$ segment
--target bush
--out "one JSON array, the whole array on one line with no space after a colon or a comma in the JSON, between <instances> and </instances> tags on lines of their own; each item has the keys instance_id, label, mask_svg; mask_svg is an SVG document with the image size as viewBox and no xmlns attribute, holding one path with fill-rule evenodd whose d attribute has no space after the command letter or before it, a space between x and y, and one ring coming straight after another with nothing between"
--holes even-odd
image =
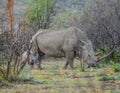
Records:
<instances>
[{"instance_id":1,"label":"bush","mask_svg":"<svg viewBox=\"0 0 120 93\"><path fill-rule=\"evenodd\" d=\"M101 78L98 79L101 81L103 81L116 80L120 80L120 76L116 75L112 75L104 73L101 73L97 75Z\"/></svg>"},{"instance_id":2,"label":"bush","mask_svg":"<svg viewBox=\"0 0 120 93\"><path fill-rule=\"evenodd\" d=\"M74 26L72 22L72 25L71 23L75 16L78 16L76 17L80 16L80 15L79 11L75 10L73 10L67 9L69 10L65 10L57 14L55 14L57 15L52 18L52 21L50 25L51 28L66 28L72 26Z\"/></svg>"},{"instance_id":3,"label":"bush","mask_svg":"<svg viewBox=\"0 0 120 93\"><path fill-rule=\"evenodd\" d=\"M119 49L116 49L112 54L111 56L115 62L120 62L120 53Z\"/></svg>"},{"instance_id":4,"label":"bush","mask_svg":"<svg viewBox=\"0 0 120 93\"><path fill-rule=\"evenodd\" d=\"M110 93L120 93L120 90L118 89L115 90Z\"/></svg>"},{"instance_id":5,"label":"bush","mask_svg":"<svg viewBox=\"0 0 120 93\"><path fill-rule=\"evenodd\" d=\"M27 15L30 23L34 24L34 25L37 30L41 28L44 29L49 28L49 27L51 16L53 16L53 12L54 6L56 2L56 0L33 0L35 1L31 0L25 0L28 2L32 2L32 3L29 8L29 11Z\"/></svg>"},{"instance_id":6,"label":"bush","mask_svg":"<svg viewBox=\"0 0 120 93\"><path fill-rule=\"evenodd\" d=\"M102 62L101 63L106 64L110 65L108 64L113 65L113 63L117 63L115 64L119 63L120 59L120 54L119 49L114 49L113 53L112 51L110 55L100 61ZM104 48L106 49L97 49L97 51L99 54L99 56L103 56L109 53L108 49Z\"/></svg>"},{"instance_id":7,"label":"bush","mask_svg":"<svg viewBox=\"0 0 120 93\"><path fill-rule=\"evenodd\" d=\"M111 60L110 59L110 63L115 73L116 72L120 72L120 64Z\"/></svg>"},{"instance_id":8,"label":"bush","mask_svg":"<svg viewBox=\"0 0 120 93\"><path fill-rule=\"evenodd\" d=\"M89 38L91 39L94 44L96 48L104 49L105 48L109 49L113 48L114 45L119 46L120 44L120 39L119 41L120 35L120 26L117 24L120 24L120 1L118 0L87 0L85 5L86 5L82 12L81 16L80 17L80 27L84 29L88 34Z\"/></svg>"}]
</instances>

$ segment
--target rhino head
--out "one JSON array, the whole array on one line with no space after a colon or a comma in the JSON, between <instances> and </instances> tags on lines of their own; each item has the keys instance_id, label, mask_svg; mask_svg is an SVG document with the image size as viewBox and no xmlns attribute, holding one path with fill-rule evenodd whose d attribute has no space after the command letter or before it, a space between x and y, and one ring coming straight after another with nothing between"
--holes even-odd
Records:
<instances>
[{"instance_id":1,"label":"rhino head","mask_svg":"<svg viewBox=\"0 0 120 93\"><path fill-rule=\"evenodd\" d=\"M93 48L92 44L90 40L86 40L86 41L81 40L82 44L83 42L82 47L82 55L83 61L87 63L88 65L88 67L94 67L98 65L97 58L93 49Z\"/></svg>"}]
</instances>

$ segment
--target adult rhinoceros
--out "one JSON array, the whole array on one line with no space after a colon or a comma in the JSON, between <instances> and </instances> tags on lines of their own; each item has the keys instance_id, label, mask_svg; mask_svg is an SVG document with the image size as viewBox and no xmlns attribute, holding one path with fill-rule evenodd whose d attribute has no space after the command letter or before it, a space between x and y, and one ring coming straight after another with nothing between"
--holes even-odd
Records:
<instances>
[{"instance_id":1,"label":"adult rhinoceros","mask_svg":"<svg viewBox=\"0 0 120 93\"><path fill-rule=\"evenodd\" d=\"M34 54L38 54L38 62L36 62L40 69L42 69L41 64L41 60L44 55L53 56L51 57L56 57L65 56L67 60L65 64L64 69L66 69L69 64L72 70L73 69L74 69L73 61L76 55L82 59L83 59L84 62L88 63L89 67L91 65L95 65L97 64L95 55L93 49L92 43L91 42L87 37L87 35L78 28L74 27L70 27L65 29L59 30L53 30L49 29L45 30L40 30L32 37L31 42L32 47L31 50L30 55ZM33 56L33 60L31 57L29 61L32 64L34 64L36 60L35 59Z\"/></svg>"}]
</instances>

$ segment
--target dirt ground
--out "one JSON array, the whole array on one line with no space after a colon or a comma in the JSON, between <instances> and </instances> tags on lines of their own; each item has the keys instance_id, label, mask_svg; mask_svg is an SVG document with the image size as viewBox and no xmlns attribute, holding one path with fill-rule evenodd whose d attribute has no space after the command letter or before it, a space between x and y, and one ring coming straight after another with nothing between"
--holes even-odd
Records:
<instances>
[{"instance_id":1,"label":"dirt ground","mask_svg":"<svg viewBox=\"0 0 120 93\"><path fill-rule=\"evenodd\" d=\"M98 76L96 75L99 73L103 71L105 69L103 68L99 68L101 69L96 68L95 67L93 71L90 71L90 69L86 68L87 69L83 72L80 71L80 64L79 60L75 60L75 65L76 69L74 70L70 70L69 66L67 70L62 69L65 63L65 59L47 59L49 60L44 60L42 63L43 70L36 69L34 66L34 69L30 69L30 67L28 66L26 66L23 73L22 72L22 77L24 78L28 78L32 79L30 81L18 82L14 83L12 87L4 87L0 89L0 93L120 93L120 91L118 91L120 88L120 81L111 81L103 82L105 81L100 81Z\"/></svg>"}]
</instances>

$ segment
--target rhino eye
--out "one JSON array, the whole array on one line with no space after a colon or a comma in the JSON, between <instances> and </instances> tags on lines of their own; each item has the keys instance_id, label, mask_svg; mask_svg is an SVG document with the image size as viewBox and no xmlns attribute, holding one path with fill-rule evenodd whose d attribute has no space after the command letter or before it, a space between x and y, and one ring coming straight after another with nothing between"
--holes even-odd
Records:
<instances>
[{"instance_id":1,"label":"rhino eye","mask_svg":"<svg viewBox=\"0 0 120 93\"><path fill-rule=\"evenodd\" d=\"M91 57L89 54L88 56L89 60Z\"/></svg>"}]
</instances>

